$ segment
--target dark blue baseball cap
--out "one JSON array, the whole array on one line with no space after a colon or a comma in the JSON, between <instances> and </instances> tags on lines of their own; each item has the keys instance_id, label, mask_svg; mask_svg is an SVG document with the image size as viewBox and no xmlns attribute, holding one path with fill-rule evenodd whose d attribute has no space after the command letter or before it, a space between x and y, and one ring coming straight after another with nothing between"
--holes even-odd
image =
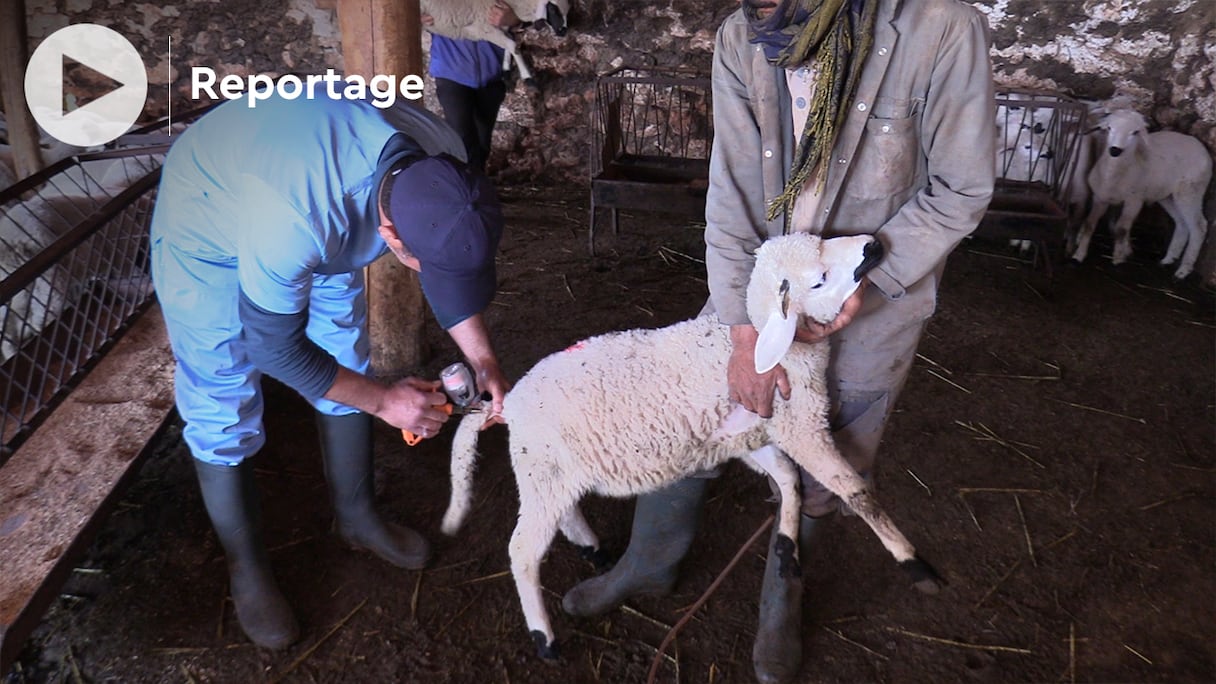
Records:
<instances>
[{"instance_id":1,"label":"dark blue baseball cap","mask_svg":"<svg viewBox=\"0 0 1216 684\"><path fill-rule=\"evenodd\" d=\"M419 278L423 292L440 325L446 330L486 309L496 292L495 258L503 227L501 206L496 192L487 178L450 155L423 157L403 167L390 170L392 186L388 214L402 243L419 260L421 267Z\"/></svg>"}]
</instances>

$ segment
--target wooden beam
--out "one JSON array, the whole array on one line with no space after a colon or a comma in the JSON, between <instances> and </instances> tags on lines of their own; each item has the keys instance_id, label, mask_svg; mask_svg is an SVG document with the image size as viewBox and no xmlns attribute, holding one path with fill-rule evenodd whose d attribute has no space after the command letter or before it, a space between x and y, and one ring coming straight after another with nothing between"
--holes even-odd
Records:
<instances>
[{"instance_id":1,"label":"wooden beam","mask_svg":"<svg viewBox=\"0 0 1216 684\"><path fill-rule=\"evenodd\" d=\"M9 144L12 148L16 175L18 179L27 177L43 168L40 146L40 134L27 106L24 91L24 73L28 58L28 40L25 7L25 0L0 0L0 98L7 123Z\"/></svg>"},{"instance_id":2,"label":"wooden beam","mask_svg":"<svg viewBox=\"0 0 1216 684\"><path fill-rule=\"evenodd\" d=\"M345 73L369 78L377 74L402 76L410 74L422 75L420 0L338 0L337 5ZM397 378L414 371L424 363L426 353L424 331L426 308L416 274L388 255L374 263L366 270L372 364L376 375L385 378Z\"/></svg>"},{"instance_id":3,"label":"wooden beam","mask_svg":"<svg viewBox=\"0 0 1216 684\"><path fill-rule=\"evenodd\" d=\"M83 558L98 530L145 458L160 430L165 426L173 408L173 358L159 305L154 305L138 317L111 350L0 469L0 597L0 677L15 661L23 644L55 597L76 563Z\"/></svg>"}]
</instances>

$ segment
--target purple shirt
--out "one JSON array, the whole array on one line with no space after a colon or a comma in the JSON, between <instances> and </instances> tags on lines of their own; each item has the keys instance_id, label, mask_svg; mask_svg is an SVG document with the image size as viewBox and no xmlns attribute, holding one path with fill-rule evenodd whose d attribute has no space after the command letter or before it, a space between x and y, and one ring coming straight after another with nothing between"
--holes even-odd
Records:
<instances>
[{"instance_id":1,"label":"purple shirt","mask_svg":"<svg viewBox=\"0 0 1216 684\"><path fill-rule=\"evenodd\" d=\"M432 77L450 80L471 88L479 88L502 79L503 75L502 69L504 54L503 49L487 41L474 41L448 38L437 34L432 34L429 68Z\"/></svg>"}]
</instances>

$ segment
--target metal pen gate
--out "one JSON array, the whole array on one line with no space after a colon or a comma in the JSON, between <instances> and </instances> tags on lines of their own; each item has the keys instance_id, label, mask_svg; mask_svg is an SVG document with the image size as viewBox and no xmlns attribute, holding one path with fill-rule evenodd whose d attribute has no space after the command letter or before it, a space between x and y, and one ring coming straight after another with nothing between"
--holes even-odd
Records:
<instances>
[{"instance_id":1,"label":"metal pen gate","mask_svg":"<svg viewBox=\"0 0 1216 684\"><path fill-rule=\"evenodd\" d=\"M172 134L165 119L129 132L111 145L116 149L83 154L63 160L7 188L0 188L0 466L4 463L77 381L105 352L125 327L154 300L148 265L148 230L160 171ZM173 129L177 131L212 108L210 104L175 117Z\"/></svg>"},{"instance_id":2,"label":"metal pen gate","mask_svg":"<svg viewBox=\"0 0 1216 684\"><path fill-rule=\"evenodd\" d=\"M1 465L89 365L95 361L134 315L151 302L152 290L147 265L148 252L147 235L154 195L165 147L93 153L66 159L0 193L0 345L0 461Z\"/></svg>"},{"instance_id":3,"label":"metal pen gate","mask_svg":"<svg viewBox=\"0 0 1216 684\"><path fill-rule=\"evenodd\" d=\"M1002 89L997 92L995 103L996 182L992 201L976 232L976 236L1007 240L1027 240L1036 246L1036 257L1050 274L1052 261L1062 252L1070 227L1070 209L1077 183L1085 183L1083 168L1086 162L1081 156L1088 111L1083 104L1063 94L1023 89Z\"/></svg>"},{"instance_id":4,"label":"metal pen gate","mask_svg":"<svg viewBox=\"0 0 1216 684\"><path fill-rule=\"evenodd\" d=\"M597 209L610 208L614 234L619 228L618 209L672 212L703 216L713 135L711 86L709 77L687 69L656 67L622 67L597 78L595 104L591 113L591 201L589 235L589 249L594 255Z\"/></svg>"}]
</instances>

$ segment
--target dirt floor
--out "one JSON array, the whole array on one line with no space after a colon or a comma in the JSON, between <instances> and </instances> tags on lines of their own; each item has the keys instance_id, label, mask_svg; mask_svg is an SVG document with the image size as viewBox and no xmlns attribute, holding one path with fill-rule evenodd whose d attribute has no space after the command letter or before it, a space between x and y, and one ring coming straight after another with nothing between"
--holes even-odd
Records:
<instances>
[{"instance_id":1,"label":"dirt floor","mask_svg":"<svg viewBox=\"0 0 1216 684\"><path fill-rule=\"evenodd\" d=\"M1053 283L999 246L966 243L952 257L936 314L887 435L878 494L896 521L951 584L936 598L917 594L873 536L856 517L835 520L811 555L806 572L804 641L806 682L1208 682L1216 679L1216 344L1213 295L1190 284L1176 286L1155 262L1165 248L1162 233L1141 237L1135 264L1111 267L1108 241L1097 242L1088 265L1058 270ZM575 619L560 612L560 594L595 571L565 542L554 544L542 573L565 657L556 664L536 659L509 576L506 547L518 505L501 427L484 435L475 511L455 540L443 540L437 528L446 504L450 432L410 449L384 424L377 433L379 499L384 514L423 529L438 546L433 566L422 572L400 571L371 556L350 551L333 535L310 409L282 386L270 385L267 422L270 446L258 457L268 539L277 574L304 627L302 641L280 654L253 647L240 633L227 599L225 565L200 501L189 458L174 429L150 459L4 682L644 682L664 636L774 509L762 478L735 466L712 485L703 525L673 596L640 599L601 619ZM517 378L541 357L604 330L667 324L695 314L706 296L700 225L658 215L625 215L620 236L604 235L596 259L587 257L585 193L507 187L509 227L500 262L501 293L489 317L507 375ZM748 682L764 552L757 542L680 634L661 662L658 682ZM584 511L611 549L626 543L632 505L592 497ZM437 332L429 376L456 358L453 345ZM638 388L638 410L663 410L646 404L646 388Z\"/></svg>"}]
</instances>

